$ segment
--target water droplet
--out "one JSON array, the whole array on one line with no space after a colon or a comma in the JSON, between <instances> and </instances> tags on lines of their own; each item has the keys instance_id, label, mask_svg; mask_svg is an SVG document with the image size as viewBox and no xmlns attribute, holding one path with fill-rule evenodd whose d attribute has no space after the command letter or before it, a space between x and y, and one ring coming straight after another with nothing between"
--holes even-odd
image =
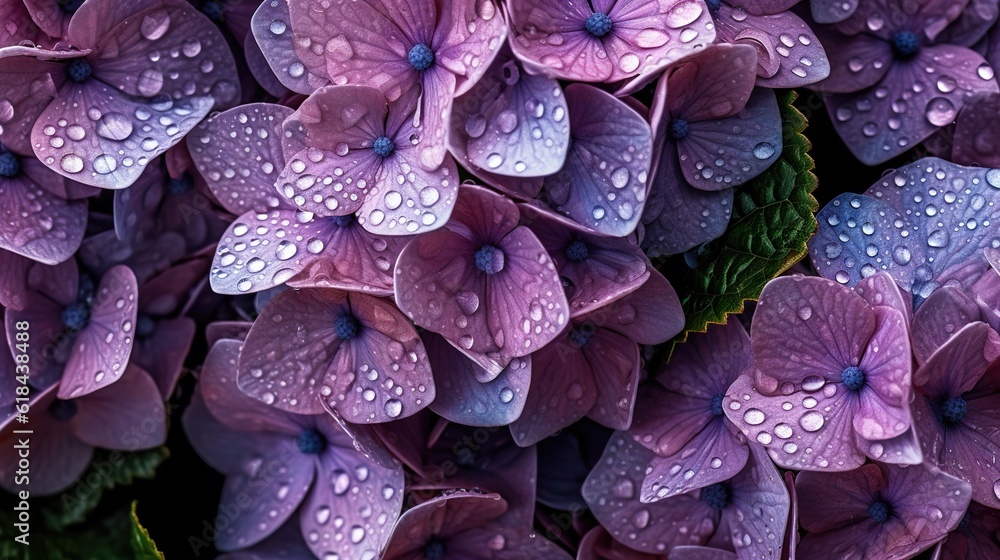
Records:
<instances>
[{"instance_id":1,"label":"water droplet","mask_svg":"<svg viewBox=\"0 0 1000 560\"><path fill-rule=\"evenodd\" d=\"M949 244L950 238L948 231L941 229L930 233L927 239L927 243L930 247L939 248L947 246Z\"/></svg>"},{"instance_id":2,"label":"water droplet","mask_svg":"<svg viewBox=\"0 0 1000 560\"><path fill-rule=\"evenodd\" d=\"M761 142L756 145L753 150L754 156L761 160L767 159L773 156L775 152L775 149L773 145L767 142Z\"/></svg>"},{"instance_id":3,"label":"water droplet","mask_svg":"<svg viewBox=\"0 0 1000 560\"><path fill-rule=\"evenodd\" d=\"M628 185L630 177L629 169L621 167L614 170L611 174L611 179L612 185L616 188L621 189Z\"/></svg>"},{"instance_id":4,"label":"water droplet","mask_svg":"<svg viewBox=\"0 0 1000 560\"><path fill-rule=\"evenodd\" d=\"M110 112L102 116L96 126L96 131L99 136L107 139L119 141L127 139L131 134L133 130L133 125L131 119L123 114L116 112Z\"/></svg>"},{"instance_id":5,"label":"water droplet","mask_svg":"<svg viewBox=\"0 0 1000 560\"><path fill-rule=\"evenodd\" d=\"M743 419L747 424L752 425L759 425L763 423L765 419L765 414L761 410L752 408L745 411Z\"/></svg>"},{"instance_id":6,"label":"water droplet","mask_svg":"<svg viewBox=\"0 0 1000 560\"><path fill-rule=\"evenodd\" d=\"M145 16L140 24L140 32L142 36L151 41L155 41L162 37L168 31L170 24L169 14L164 10L159 10Z\"/></svg>"},{"instance_id":7,"label":"water droplet","mask_svg":"<svg viewBox=\"0 0 1000 560\"><path fill-rule=\"evenodd\" d=\"M820 430L823 426L825 421L823 415L817 411L808 411L800 417L799 423L802 428L808 432L814 432Z\"/></svg>"},{"instance_id":8,"label":"water droplet","mask_svg":"<svg viewBox=\"0 0 1000 560\"><path fill-rule=\"evenodd\" d=\"M60 166L66 173L77 173L83 170L83 159L74 154L65 154L60 161Z\"/></svg>"},{"instance_id":9,"label":"water droplet","mask_svg":"<svg viewBox=\"0 0 1000 560\"><path fill-rule=\"evenodd\" d=\"M514 396L513 390L508 387L504 387L499 394L499 398L501 402L505 404L509 403L513 400Z\"/></svg>"},{"instance_id":10,"label":"water droplet","mask_svg":"<svg viewBox=\"0 0 1000 560\"><path fill-rule=\"evenodd\" d=\"M928 121L935 126L945 126L954 121L957 111L954 105L949 99L941 97L936 97L928 102L925 115Z\"/></svg>"},{"instance_id":11,"label":"water droplet","mask_svg":"<svg viewBox=\"0 0 1000 560\"><path fill-rule=\"evenodd\" d=\"M331 482L333 490L336 495L342 495L347 492L350 486L350 479L347 473L342 470L337 470L332 473Z\"/></svg>"},{"instance_id":12,"label":"water droplet","mask_svg":"<svg viewBox=\"0 0 1000 560\"><path fill-rule=\"evenodd\" d=\"M391 418L396 418L401 414L402 410L402 404L399 400L395 399L390 399L386 401L384 407L385 413Z\"/></svg>"}]
</instances>

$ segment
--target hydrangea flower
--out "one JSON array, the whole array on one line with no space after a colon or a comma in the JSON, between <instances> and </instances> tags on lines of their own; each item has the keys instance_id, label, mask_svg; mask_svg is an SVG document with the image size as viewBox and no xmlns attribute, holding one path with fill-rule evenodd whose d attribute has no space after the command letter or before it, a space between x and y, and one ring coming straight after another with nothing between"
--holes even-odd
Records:
<instances>
[{"instance_id":1,"label":"hydrangea flower","mask_svg":"<svg viewBox=\"0 0 1000 560\"><path fill-rule=\"evenodd\" d=\"M400 309L419 326L438 333L494 375L499 375L512 359L530 354L553 340L568 322L569 310L561 283L551 258L531 231L518 223L520 215L516 205L502 196L473 185L462 185L451 220L443 228L414 238L401 252L395 267L395 297Z\"/></svg>"},{"instance_id":2,"label":"hydrangea flower","mask_svg":"<svg viewBox=\"0 0 1000 560\"><path fill-rule=\"evenodd\" d=\"M981 36L982 30L975 27L954 34L949 26L957 21L967 3L927 3L911 6L899 0L878 0L864 3L847 19L831 26L818 26L816 30L823 42L829 46L830 76L813 86L823 92L829 114L838 133L855 156L865 164L873 165L887 161L916 145L942 127L952 123L970 95L999 91L993 71L984 58L968 47Z\"/></svg>"},{"instance_id":3,"label":"hydrangea flower","mask_svg":"<svg viewBox=\"0 0 1000 560\"><path fill-rule=\"evenodd\" d=\"M616 432L609 443L603 456L584 484L583 495L592 512L604 528L618 541L633 549L654 554L666 554L676 547L688 545L708 545L736 551L740 558L779 559L789 510L789 495L777 471L762 449L752 445L749 460L742 470L726 481L650 504L640 502L637 489L641 485L645 470L654 453L634 441L625 432Z\"/></svg>"},{"instance_id":4,"label":"hydrangea flower","mask_svg":"<svg viewBox=\"0 0 1000 560\"><path fill-rule=\"evenodd\" d=\"M741 375L730 388L722 405L728 417L750 438L764 445L774 462L787 469L845 471L863 465L866 455L887 462L920 463L919 450L896 454L896 444L906 447L898 438L906 435L911 425L911 352L908 326L901 312L886 305L872 305L848 288L823 278L795 276L774 279L765 286L756 309L750 338L755 372Z\"/></svg>"},{"instance_id":5,"label":"hydrangea flower","mask_svg":"<svg viewBox=\"0 0 1000 560\"><path fill-rule=\"evenodd\" d=\"M420 557L437 560L486 560L514 555L527 560L570 560L570 556L552 543L525 530L495 522L507 509L507 503L497 494L487 494L470 491L456 490L424 502L405 512L399 519L382 557L388 560L400 560Z\"/></svg>"},{"instance_id":6,"label":"hydrangea flower","mask_svg":"<svg viewBox=\"0 0 1000 560\"><path fill-rule=\"evenodd\" d=\"M32 338L40 342L29 346L32 386L41 389L58 382L57 398L64 399L81 397L118 381L125 371L133 347L136 322L137 286L134 274L126 266L117 266L107 272L96 286L89 276L79 274L75 262L71 260L60 266L58 277L53 276L49 281L33 287L24 311L7 310L6 318L9 348L15 350L16 322L29 321L32 331Z\"/></svg>"},{"instance_id":7,"label":"hydrangea flower","mask_svg":"<svg viewBox=\"0 0 1000 560\"><path fill-rule=\"evenodd\" d=\"M1000 159L997 155L1000 150L999 139L993 131L999 122L997 115L1000 111L1000 93L987 93L969 97L963 108L957 115L952 140L949 160L960 165L994 167L1000 167Z\"/></svg>"},{"instance_id":8,"label":"hydrangea flower","mask_svg":"<svg viewBox=\"0 0 1000 560\"><path fill-rule=\"evenodd\" d=\"M982 322L973 322L963 327L932 353L914 374L913 380L916 397L912 405L915 426L925 458L945 472L972 484L972 498L977 502L993 507L1000 507L1000 498L995 489L1000 481L1000 474L990 456L1000 452L1000 445L993 441L997 431L994 413L1000 381L1000 335Z\"/></svg>"},{"instance_id":9,"label":"hydrangea flower","mask_svg":"<svg viewBox=\"0 0 1000 560\"><path fill-rule=\"evenodd\" d=\"M217 560L267 560L277 558L284 560L313 560L315 556L306 544L299 524L296 519L292 517L267 538L253 546L219 555Z\"/></svg>"},{"instance_id":10,"label":"hydrangea flower","mask_svg":"<svg viewBox=\"0 0 1000 560\"><path fill-rule=\"evenodd\" d=\"M425 131L418 159L426 169L435 169L441 164L446 154L445 139L453 98L466 92L485 72L506 37L507 25L493 0L420 0L416 2L402 2L398 0L379 0L370 3L342 2L327 3L311 1L289 3L290 21L296 55L305 70L336 85L348 84L373 86L383 91L391 103L418 84L421 90L420 127ZM261 47L267 57L270 42Z\"/></svg>"},{"instance_id":11,"label":"hydrangea flower","mask_svg":"<svg viewBox=\"0 0 1000 560\"><path fill-rule=\"evenodd\" d=\"M62 391L58 383L31 392L30 419L27 425L16 423L13 406L6 408L0 428L0 442L12 449L22 435L15 434L14 430L31 429L31 455L30 490L32 495L51 495L67 488L85 471L91 460L95 448L131 451L156 447L166 443L167 432L162 398L155 384L148 374L135 366L129 366L114 384L100 386L97 390L77 396L62 398L57 395ZM18 468L18 453L4 453L0 461L1 487L14 493L25 488L14 485ZM8 326L8 334L15 332Z\"/></svg>"},{"instance_id":12,"label":"hydrangea flower","mask_svg":"<svg viewBox=\"0 0 1000 560\"><path fill-rule=\"evenodd\" d=\"M887 174L861 195L846 193L834 198L818 215L819 231L809 242L812 263L821 275L850 286L882 270L887 271L902 288L912 293L915 308L938 287L953 283L969 288L989 267L984 251L1000 245L1000 238L992 226L1000 217L1000 170L960 166L935 158L924 158Z\"/></svg>"},{"instance_id":13,"label":"hydrangea flower","mask_svg":"<svg viewBox=\"0 0 1000 560\"><path fill-rule=\"evenodd\" d=\"M239 98L239 85L233 69L233 58L220 34L207 19L182 0L143 0L129 3L125 9L113 0L88 0L73 15L64 38L79 51L12 50L6 54L0 76L0 97L10 101L18 126L6 127L0 138L9 148L24 154L31 149L43 164L60 174L86 184L111 189L125 188L136 180L148 163L180 140L210 109L228 106Z\"/></svg>"},{"instance_id":14,"label":"hydrangea flower","mask_svg":"<svg viewBox=\"0 0 1000 560\"><path fill-rule=\"evenodd\" d=\"M718 42L752 45L757 49L757 85L774 88L786 88L799 87L820 81L829 75L830 64L823 46L807 24L797 15L788 10L800 0L782 0L761 2L752 0L734 0L730 2L714 0L707 2L715 23Z\"/></svg>"},{"instance_id":15,"label":"hydrangea flower","mask_svg":"<svg viewBox=\"0 0 1000 560\"><path fill-rule=\"evenodd\" d=\"M228 210L239 215L220 240L210 275L211 288L222 295L258 292L287 282L296 287L323 286L388 295L392 290L392 269L400 250L410 239L406 237L373 235L363 228L353 215L324 217L298 210L276 190L275 183L286 162L284 152L295 153L303 149L304 141L298 135L285 136L279 126L293 112L289 108L272 104L254 104L235 108L212 117L190 136L188 145L196 165L217 198Z\"/></svg>"},{"instance_id":16,"label":"hydrangea flower","mask_svg":"<svg viewBox=\"0 0 1000 560\"><path fill-rule=\"evenodd\" d=\"M403 473L400 467L386 468L365 458L354 449L350 439L327 414L299 415L266 406L240 392L233 377L241 343L235 340L222 340L210 351L192 402L183 416L185 431L199 455L214 468L227 476L220 504L237 504L242 510L216 535L216 546L224 552L251 546L270 536L293 515L297 516L307 545L317 557L334 554L347 558L376 555L386 542L393 523L400 513L403 496Z\"/></svg>"},{"instance_id":17,"label":"hydrangea flower","mask_svg":"<svg viewBox=\"0 0 1000 560\"><path fill-rule=\"evenodd\" d=\"M801 526L808 532L799 543L797 552L801 558L910 558L931 546L959 525L969 504L970 489L968 484L947 474L921 466L903 467L871 462L853 470L841 473L802 472L796 476L795 486L803 503L824 504L819 508L803 508L800 513Z\"/></svg>"},{"instance_id":18,"label":"hydrangea flower","mask_svg":"<svg viewBox=\"0 0 1000 560\"><path fill-rule=\"evenodd\" d=\"M743 469L748 459L749 449L745 436L725 415L723 403L727 390L739 375L750 373L752 366L750 338L738 320L731 317L725 325L711 325L705 334L691 334L686 343L676 347L667 365L656 374L655 383L644 386L636 402L635 418L627 433L637 442L656 453L649 463L649 469L642 483L640 500L648 502L670 497L727 480Z\"/></svg>"},{"instance_id":19,"label":"hydrangea flower","mask_svg":"<svg viewBox=\"0 0 1000 560\"><path fill-rule=\"evenodd\" d=\"M297 152L289 150L285 152L287 164L277 179L278 190L300 209L321 216L341 216L357 213L358 221L367 231L383 235L404 235L420 233L441 227L448 220L458 191L458 173L453 160L447 156L435 170L425 170L418 161L427 130L414 126L414 118L419 108L419 88L414 88L390 103L379 90L366 86L325 86L312 94L283 122L282 129L302 136L306 148Z\"/></svg>"},{"instance_id":20,"label":"hydrangea flower","mask_svg":"<svg viewBox=\"0 0 1000 560\"><path fill-rule=\"evenodd\" d=\"M318 414L324 411L322 401L348 421L356 423L384 422L414 414L435 399L435 387L424 346L412 325L391 303L368 295L329 289L306 289L284 291L266 305L247 336L245 348L240 354L238 383L241 390L249 396L286 411L304 414Z\"/></svg>"},{"instance_id":21,"label":"hydrangea flower","mask_svg":"<svg viewBox=\"0 0 1000 560\"><path fill-rule=\"evenodd\" d=\"M15 1L5 2L0 6L0 21L4 21L5 25L0 28L0 47L18 45L25 41L34 44L44 44L44 35L33 20L25 3L20 0ZM12 115L7 118L0 117L0 123L6 122Z\"/></svg>"},{"instance_id":22,"label":"hydrangea flower","mask_svg":"<svg viewBox=\"0 0 1000 560\"><path fill-rule=\"evenodd\" d=\"M577 560L665 560L667 556L643 553L629 548L613 539L603 527L598 525L586 533L580 541ZM686 547L675 547L675 551ZM715 560L713 559L699 559L703 560Z\"/></svg>"},{"instance_id":23,"label":"hydrangea flower","mask_svg":"<svg viewBox=\"0 0 1000 560\"><path fill-rule=\"evenodd\" d=\"M775 95L770 90L754 87L756 72L756 51L751 46L719 44L705 49L671 67L659 80L650 114L654 137L654 174L646 211L642 218L645 228L644 247L652 256L680 253L721 235L729 223L732 209L732 188L758 176L779 157L782 149L781 120Z\"/></svg>"},{"instance_id":24,"label":"hydrangea flower","mask_svg":"<svg viewBox=\"0 0 1000 560\"><path fill-rule=\"evenodd\" d=\"M964 560L970 558L989 558L1000 554L1000 541L997 536L1000 526L1000 511L972 502L959 524L935 549L934 557L943 560Z\"/></svg>"},{"instance_id":25,"label":"hydrangea flower","mask_svg":"<svg viewBox=\"0 0 1000 560\"><path fill-rule=\"evenodd\" d=\"M533 374L523 414L509 426L518 445L531 445L586 416L613 429L627 429L632 421L641 368L639 344L661 344L683 330L684 320L680 302L668 281L658 272L651 270L651 276L640 288L594 311L573 319L555 340L532 355Z\"/></svg>"},{"instance_id":26,"label":"hydrangea flower","mask_svg":"<svg viewBox=\"0 0 1000 560\"><path fill-rule=\"evenodd\" d=\"M602 0L591 2L561 2L551 3L538 0L509 0L507 7L511 28L510 46L531 72L547 74L560 79L590 82L626 82L620 93L636 91L670 64L711 43L715 38L714 26L707 6L702 1L674 0L652 3L639 0Z\"/></svg>"}]
</instances>

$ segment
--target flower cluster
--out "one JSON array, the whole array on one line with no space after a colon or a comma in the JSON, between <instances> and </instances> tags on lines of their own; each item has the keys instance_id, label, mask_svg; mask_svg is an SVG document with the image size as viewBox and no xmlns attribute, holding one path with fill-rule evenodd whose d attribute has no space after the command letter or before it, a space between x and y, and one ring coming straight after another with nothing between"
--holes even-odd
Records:
<instances>
[{"instance_id":1,"label":"flower cluster","mask_svg":"<svg viewBox=\"0 0 1000 560\"><path fill-rule=\"evenodd\" d=\"M0 488L59 498L99 468L97 450L164 455L168 434L221 475L221 498L209 531L179 547L212 547L226 559L657 559L910 558L929 550L945 559L1000 556L1000 427L1000 171L994 131L1000 94L995 77L997 2L867 0L647 0L9 0L0 14L0 226L0 309L10 353L0 354L0 444L13 446L31 433L31 483L20 482L18 455L0 458ZM917 146L933 154L888 172L864 194L835 190L814 221L809 158L786 87L819 91L836 130L862 164L880 164ZM791 193L800 198L809 224L789 225ZM107 473L100 489L153 473ZM63 507L58 528L79 523L86 511ZM791 249L771 241L797 228L803 235ZM807 254L811 263L772 279ZM746 254L742 262L717 258L726 251ZM735 296L739 310L717 303Z\"/></svg>"}]
</instances>

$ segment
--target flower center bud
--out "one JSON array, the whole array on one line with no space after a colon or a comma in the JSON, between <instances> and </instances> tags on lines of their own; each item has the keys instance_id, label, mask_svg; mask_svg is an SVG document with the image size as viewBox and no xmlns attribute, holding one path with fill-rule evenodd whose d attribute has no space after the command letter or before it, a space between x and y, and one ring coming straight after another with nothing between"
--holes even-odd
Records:
<instances>
[{"instance_id":1,"label":"flower center bud","mask_svg":"<svg viewBox=\"0 0 1000 560\"><path fill-rule=\"evenodd\" d=\"M705 488L702 492L702 498L708 505L710 507L717 510L721 510L727 506L729 502L729 491L721 484L717 483Z\"/></svg>"},{"instance_id":2,"label":"flower center bud","mask_svg":"<svg viewBox=\"0 0 1000 560\"><path fill-rule=\"evenodd\" d=\"M385 136L380 136L374 141L373 148L376 154L384 158L389 156L395 150L395 144L391 139Z\"/></svg>"},{"instance_id":3,"label":"flower center bud","mask_svg":"<svg viewBox=\"0 0 1000 560\"><path fill-rule=\"evenodd\" d=\"M919 51L921 46L918 35L910 31L899 31L892 36L890 41L893 53L897 59L903 60L907 60L915 56Z\"/></svg>"},{"instance_id":4,"label":"flower center bud","mask_svg":"<svg viewBox=\"0 0 1000 560\"><path fill-rule=\"evenodd\" d=\"M80 302L76 302L65 308L61 317L64 327L70 331L77 332L86 327L89 321L90 315L90 308L84 303Z\"/></svg>"},{"instance_id":5,"label":"flower center bud","mask_svg":"<svg viewBox=\"0 0 1000 560\"><path fill-rule=\"evenodd\" d=\"M496 247L491 245L483 245L475 254L475 265L478 270L490 275L495 274L503 270L505 261L504 255L503 251Z\"/></svg>"},{"instance_id":6,"label":"flower center bud","mask_svg":"<svg viewBox=\"0 0 1000 560\"><path fill-rule=\"evenodd\" d=\"M848 389L856 391L862 388L865 383L865 376L861 369L855 366L852 366L844 369L841 375L841 378L843 382Z\"/></svg>"},{"instance_id":7,"label":"flower center bud","mask_svg":"<svg viewBox=\"0 0 1000 560\"><path fill-rule=\"evenodd\" d=\"M595 328L589 324L585 323L574 327L570 330L569 337L572 343L579 348L584 346L590 343L595 333Z\"/></svg>"},{"instance_id":8,"label":"flower center bud","mask_svg":"<svg viewBox=\"0 0 1000 560\"><path fill-rule=\"evenodd\" d=\"M64 422L68 421L74 417L78 410L78 406L76 402L72 400L55 399L49 407L49 412L57 421Z\"/></svg>"},{"instance_id":9,"label":"flower center bud","mask_svg":"<svg viewBox=\"0 0 1000 560\"><path fill-rule=\"evenodd\" d=\"M297 445L302 453L313 455L318 454L324 450L327 442L323 435L315 429L306 429L297 437Z\"/></svg>"},{"instance_id":10,"label":"flower center bud","mask_svg":"<svg viewBox=\"0 0 1000 560\"><path fill-rule=\"evenodd\" d=\"M432 537L425 546L424 555L425 560L444 560L445 556L445 550L444 543L436 537Z\"/></svg>"},{"instance_id":11,"label":"flower center bud","mask_svg":"<svg viewBox=\"0 0 1000 560\"><path fill-rule=\"evenodd\" d=\"M413 46L408 54L408 60L416 71L423 71L432 66L435 60L434 52L426 45L421 43Z\"/></svg>"},{"instance_id":12,"label":"flower center bud","mask_svg":"<svg viewBox=\"0 0 1000 560\"><path fill-rule=\"evenodd\" d=\"M720 416L724 414L723 406L723 402L724 396L721 394L717 394L712 398L711 405L711 410L714 416Z\"/></svg>"},{"instance_id":13,"label":"flower center bud","mask_svg":"<svg viewBox=\"0 0 1000 560\"><path fill-rule=\"evenodd\" d=\"M871 504L868 511L872 519L877 523L883 523L889 518L891 511L889 504L882 500L878 500Z\"/></svg>"},{"instance_id":14,"label":"flower center bud","mask_svg":"<svg viewBox=\"0 0 1000 560\"><path fill-rule=\"evenodd\" d=\"M8 151L2 151L0 154L0 176L9 178L17 175L20 171L20 164L16 155Z\"/></svg>"},{"instance_id":15,"label":"flower center bud","mask_svg":"<svg viewBox=\"0 0 1000 560\"><path fill-rule=\"evenodd\" d=\"M689 133L689 124L686 120L678 118L671 121L669 126L671 135L674 139L679 140L684 139Z\"/></svg>"},{"instance_id":16,"label":"flower center bud","mask_svg":"<svg viewBox=\"0 0 1000 560\"><path fill-rule=\"evenodd\" d=\"M967 402L960 396L956 396L944 402L941 408L941 414L944 420L948 423L954 424L962 421L967 413Z\"/></svg>"},{"instance_id":17,"label":"flower center bud","mask_svg":"<svg viewBox=\"0 0 1000 560\"><path fill-rule=\"evenodd\" d=\"M172 194L177 195L182 195L191 191L194 187L193 179L186 173L177 179L171 179L169 182L169 189Z\"/></svg>"},{"instance_id":18,"label":"flower center bud","mask_svg":"<svg viewBox=\"0 0 1000 560\"><path fill-rule=\"evenodd\" d=\"M66 13L75 13L79 8L83 4L84 0L56 0L57 5Z\"/></svg>"},{"instance_id":19,"label":"flower center bud","mask_svg":"<svg viewBox=\"0 0 1000 560\"><path fill-rule=\"evenodd\" d=\"M711 12L715 12L719 10L721 6L721 0L706 0L706 3Z\"/></svg>"},{"instance_id":20,"label":"flower center bud","mask_svg":"<svg viewBox=\"0 0 1000 560\"><path fill-rule=\"evenodd\" d=\"M92 74L92 69L86 59L82 58L78 58L71 61L67 66L67 75L75 82L80 83L89 79Z\"/></svg>"},{"instance_id":21,"label":"flower center bud","mask_svg":"<svg viewBox=\"0 0 1000 560\"><path fill-rule=\"evenodd\" d=\"M212 21L217 23L222 21L224 16L224 8L221 3L216 0L209 0L203 4L200 11Z\"/></svg>"},{"instance_id":22,"label":"flower center bud","mask_svg":"<svg viewBox=\"0 0 1000 560\"><path fill-rule=\"evenodd\" d=\"M137 317L136 334L137 338L142 339L146 339L152 335L155 329L155 323L153 319L146 315L140 315Z\"/></svg>"},{"instance_id":23,"label":"flower center bud","mask_svg":"<svg viewBox=\"0 0 1000 560\"><path fill-rule=\"evenodd\" d=\"M346 314L338 318L336 322L335 327L337 337L344 341L348 341L356 337L360 328L360 324L354 316Z\"/></svg>"},{"instance_id":24,"label":"flower center bud","mask_svg":"<svg viewBox=\"0 0 1000 560\"><path fill-rule=\"evenodd\" d=\"M331 219L337 226L341 228L351 226L354 222L354 214L347 214L349 215L331 217Z\"/></svg>"},{"instance_id":25,"label":"flower center bud","mask_svg":"<svg viewBox=\"0 0 1000 560\"><path fill-rule=\"evenodd\" d=\"M600 38L604 36L611 31L613 24L611 19L607 14L597 12L590 15L585 22L585 28L588 33L595 37Z\"/></svg>"},{"instance_id":26,"label":"flower center bud","mask_svg":"<svg viewBox=\"0 0 1000 560\"><path fill-rule=\"evenodd\" d=\"M586 243L581 240L574 240L565 250L565 255L568 260L572 262L578 262L582 261L588 257L589 253Z\"/></svg>"}]
</instances>

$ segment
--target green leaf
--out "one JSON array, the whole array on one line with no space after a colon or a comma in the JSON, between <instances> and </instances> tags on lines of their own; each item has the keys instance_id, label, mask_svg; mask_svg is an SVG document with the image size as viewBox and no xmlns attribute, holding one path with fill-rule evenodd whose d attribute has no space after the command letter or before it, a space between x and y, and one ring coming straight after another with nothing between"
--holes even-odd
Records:
<instances>
[{"instance_id":1,"label":"green leaf","mask_svg":"<svg viewBox=\"0 0 1000 560\"><path fill-rule=\"evenodd\" d=\"M165 446L154 449L132 452L97 450L89 468L80 477L77 483L58 495L38 500L40 512L47 526L53 530L59 530L66 526L82 522L88 512L96 507L105 491L120 486L131 485L135 478L152 479L156 469L170 454Z\"/></svg>"},{"instance_id":2,"label":"green leaf","mask_svg":"<svg viewBox=\"0 0 1000 560\"><path fill-rule=\"evenodd\" d=\"M149 535L148 531L141 525L137 517L136 508L137 502L133 501L131 505L130 526L130 540L134 554L135 560L164 560L163 554L159 551Z\"/></svg>"},{"instance_id":3,"label":"green leaf","mask_svg":"<svg viewBox=\"0 0 1000 560\"><path fill-rule=\"evenodd\" d=\"M732 220L723 236L700 247L686 258L682 255L669 258L657 266L671 282L680 297L686 316L686 328L674 342L683 342L689 332L704 332L709 324L725 322L727 315L744 311L744 301L757 299L766 283L791 267L808 252L806 243L817 228L815 214L819 206L812 194L818 181L812 171L814 163L808 152L811 146L808 140L802 133L807 124L805 117L792 105L797 96L792 90L777 95L783 122L783 148L781 156L769 169L752 181L736 188ZM697 263L694 269L687 264L692 260Z\"/></svg>"}]
</instances>

